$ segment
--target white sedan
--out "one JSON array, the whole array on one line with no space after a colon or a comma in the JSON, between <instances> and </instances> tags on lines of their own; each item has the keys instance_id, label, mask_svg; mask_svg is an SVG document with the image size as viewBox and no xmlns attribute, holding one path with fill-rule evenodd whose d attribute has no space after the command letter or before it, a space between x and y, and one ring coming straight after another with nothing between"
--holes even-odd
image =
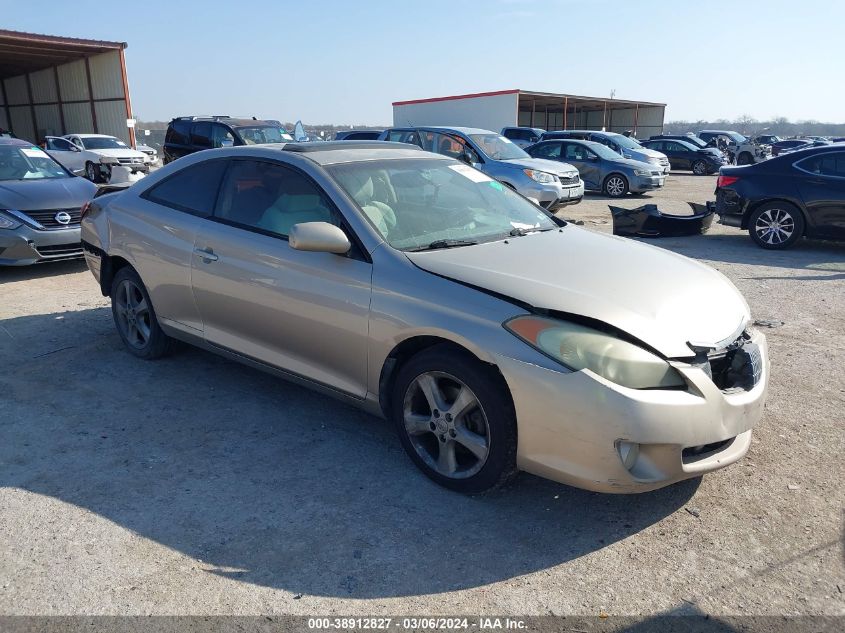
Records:
<instances>
[{"instance_id":1,"label":"white sedan","mask_svg":"<svg viewBox=\"0 0 845 633\"><path fill-rule=\"evenodd\" d=\"M117 166L125 167L133 174L140 172L146 173L149 169L144 153L130 148L124 141L112 136L97 134L72 134L62 137L46 137L45 142L45 149L52 157L72 172L83 175L93 182L108 182L111 177L111 168Z\"/></svg>"}]
</instances>

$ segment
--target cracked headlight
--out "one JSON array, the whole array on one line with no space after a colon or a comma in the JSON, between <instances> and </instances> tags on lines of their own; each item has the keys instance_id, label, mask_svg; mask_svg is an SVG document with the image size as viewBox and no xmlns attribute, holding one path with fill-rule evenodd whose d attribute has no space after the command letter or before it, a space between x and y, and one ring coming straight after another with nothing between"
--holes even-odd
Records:
<instances>
[{"instance_id":1,"label":"cracked headlight","mask_svg":"<svg viewBox=\"0 0 845 633\"><path fill-rule=\"evenodd\" d=\"M555 177L551 174L545 172L528 169L524 169L523 172L530 178L536 182L544 184L549 184L555 182Z\"/></svg>"},{"instance_id":2,"label":"cracked headlight","mask_svg":"<svg viewBox=\"0 0 845 633\"><path fill-rule=\"evenodd\" d=\"M506 329L536 349L565 366L576 371L587 369L616 384L636 389L684 387L685 382L680 374L664 360L644 349L607 333L570 322L530 315L516 317L504 323Z\"/></svg>"}]
</instances>

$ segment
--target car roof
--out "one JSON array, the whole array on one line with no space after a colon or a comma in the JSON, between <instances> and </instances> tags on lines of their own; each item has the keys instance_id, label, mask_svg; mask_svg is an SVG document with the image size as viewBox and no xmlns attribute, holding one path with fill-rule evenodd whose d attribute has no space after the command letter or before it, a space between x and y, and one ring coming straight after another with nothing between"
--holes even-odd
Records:
<instances>
[{"instance_id":1,"label":"car roof","mask_svg":"<svg viewBox=\"0 0 845 633\"><path fill-rule=\"evenodd\" d=\"M86 133L72 133L65 135L65 137L70 136L75 136L81 138L119 138L111 135L100 134Z\"/></svg>"},{"instance_id":2,"label":"car roof","mask_svg":"<svg viewBox=\"0 0 845 633\"><path fill-rule=\"evenodd\" d=\"M412 158L417 159L445 159L443 156L423 151L419 146L403 143L380 141L328 141L317 143L291 143L254 146L249 148L266 148L271 150L280 149L284 151L300 154L321 165L325 165L374 160Z\"/></svg>"},{"instance_id":3,"label":"car roof","mask_svg":"<svg viewBox=\"0 0 845 633\"><path fill-rule=\"evenodd\" d=\"M453 132L466 135L481 134L499 134L490 130L479 128L452 126L399 126L391 129L400 130L425 130L438 132Z\"/></svg>"},{"instance_id":4,"label":"car roof","mask_svg":"<svg viewBox=\"0 0 845 633\"><path fill-rule=\"evenodd\" d=\"M20 146L31 147L34 145L31 142L21 139L9 137L0 137L0 145L9 145Z\"/></svg>"},{"instance_id":5,"label":"car roof","mask_svg":"<svg viewBox=\"0 0 845 633\"><path fill-rule=\"evenodd\" d=\"M572 143L582 145L588 147L593 147L597 146L606 147L606 146L600 143L583 139L573 139L552 138L541 141L541 143L560 142L564 141L568 143Z\"/></svg>"}]
</instances>

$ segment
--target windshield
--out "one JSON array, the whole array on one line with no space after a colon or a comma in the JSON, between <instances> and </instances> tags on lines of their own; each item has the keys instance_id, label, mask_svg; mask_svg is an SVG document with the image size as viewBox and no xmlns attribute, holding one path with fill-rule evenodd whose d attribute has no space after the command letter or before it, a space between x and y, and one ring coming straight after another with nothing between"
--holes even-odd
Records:
<instances>
[{"instance_id":1,"label":"windshield","mask_svg":"<svg viewBox=\"0 0 845 633\"><path fill-rule=\"evenodd\" d=\"M358 162L331 166L327 170L357 203L364 214L392 247L402 250L422 250L464 245L496 240L528 232L554 229L558 226L545 212L505 186L471 167L453 160L411 159Z\"/></svg>"},{"instance_id":2,"label":"windshield","mask_svg":"<svg viewBox=\"0 0 845 633\"><path fill-rule=\"evenodd\" d=\"M707 143L698 137L696 136L685 135L682 139L678 139L689 143L693 145L701 148L706 147Z\"/></svg>"},{"instance_id":3,"label":"windshield","mask_svg":"<svg viewBox=\"0 0 845 633\"><path fill-rule=\"evenodd\" d=\"M736 132L727 132L726 135L738 144L746 143L748 140L746 137Z\"/></svg>"},{"instance_id":4,"label":"windshield","mask_svg":"<svg viewBox=\"0 0 845 633\"><path fill-rule=\"evenodd\" d=\"M503 160L531 158L528 154L509 140L497 134L490 133L488 134L477 134L469 135L469 137L486 156L494 160Z\"/></svg>"},{"instance_id":5,"label":"windshield","mask_svg":"<svg viewBox=\"0 0 845 633\"><path fill-rule=\"evenodd\" d=\"M0 146L0 181L66 178L70 177L68 173L44 151L37 147L6 146Z\"/></svg>"},{"instance_id":6,"label":"windshield","mask_svg":"<svg viewBox=\"0 0 845 633\"><path fill-rule=\"evenodd\" d=\"M252 126L248 127L241 127L235 128L246 145L260 144L279 143L293 141L293 138L284 128L272 126Z\"/></svg>"},{"instance_id":7,"label":"windshield","mask_svg":"<svg viewBox=\"0 0 845 633\"><path fill-rule=\"evenodd\" d=\"M613 135L612 139L622 147L624 148L636 150L639 149L643 149L641 145L634 139L623 135Z\"/></svg>"},{"instance_id":8,"label":"windshield","mask_svg":"<svg viewBox=\"0 0 845 633\"><path fill-rule=\"evenodd\" d=\"M87 137L79 139L85 149L93 150L112 149L127 149L128 147L126 143L114 137Z\"/></svg>"}]
</instances>

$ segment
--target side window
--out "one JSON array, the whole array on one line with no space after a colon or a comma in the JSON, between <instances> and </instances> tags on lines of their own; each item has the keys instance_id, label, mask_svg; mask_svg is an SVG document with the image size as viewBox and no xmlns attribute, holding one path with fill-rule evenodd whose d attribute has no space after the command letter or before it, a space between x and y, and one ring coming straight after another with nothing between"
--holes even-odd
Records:
<instances>
[{"instance_id":1,"label":"side window","mask_svg":"<svg viewBox=\"0 0 845 633\"><path fill-rule=\"evenodd\" d=\"M587 159L588 154L587 150L584 146L576 144L566 144L564 149L565 153L564 156L565 160L583 161Z\"/></svg>"},{"instance_id":2,"label":"side window","mask_svg":"<svg viewBox=\"0 0 845 633\"><path fill-rule=\"evenodd\" d=\"M184 145L189 143L189 139L191 123L189 121L177 120L172 123L168 129L167 135L165 141L167 143Z\"/></svg>"},{"instance_id":3,"label":"side window","mask_svg":"<svg viewBox=\"0 0 845 633\"><path fill-rule=\"evenodd\" d=\"M512 139L518 138L518 131L512 128L506 128L503 133L503 136L507 138Z\"/></svg>"},{"instance_id":4,"label":"side window","mask_svg":"<svg viewBox=\"0 0 845 633\"><path fill-rule=\"evenodd\" d=\"M556 159L560 157L561 153L561 142L548 142L550 143L545 143L537 147L533 152L533 156L539 158L543 158Z\"/></svg>"},{"instance_id":5,"label":"side window","mask_svg":"<svg viewBox=\"0 0 845 633\"><path fill-rule=\"evenodd\" d=\"M388 133L387 139L388 141L408 143L417 145L422 147L422 143L419 135L416 131L410 130L393 130Z\"/></svg>"},{"instance_id":6,"label":"side window","mask_svg":"<svg viewBox=\"0 0 845 633\"><path fill-rule=\"evenodd\" d=\"M432 145L430 151L452 158L458 159L464 152L465 145L456 138L446 134L434 133L432 140Z\"/></svg>"},{"instance_id":7,"label":"side window","mask_svg":"<svg viewBox=\"0 0 845 633\"><path fill-rule=\"evenodd\" d=\"M212 147L216 148L225 147L230 147L234 145L234 136L227 127L216 123L211 126L211 135Z\"/></svg>"},{"instance_id":8,"label":"side window","mask_svg":"<svg viewBox=\"0 0 845 633\"><path fill-rule=\"evenodd\" d=\"M845 178L845 153L828 153L804 159L797 164L798 168L816 175Z\"/></svg>"},{"instance_id":9,"label":"side window","mask_svg":"<svg viewBox=\"0 0 845 633\"><path fill-rule=\"evenodd\" d=\"M50 150L59 151L71 151L72 145L69 140L57 138L51 138L46 140L46 149Z\"/></svg>"},{"instance_id":10,"label":"side window","mask_svg":"<svg viewBox=\"0 0 845 633\"><path fill-rule=\"evenodd\" d=\"M211 140L211 124L208 122L198 122L193 124L191 131L191 144L201 148L208 148L212 147Z\"/></svg>"},{"instance_id":11,"label":"side window","mask_svg":"<svg viewBox=\"0 0 845 633\"><path fill-rule=\"evenodd\" d=\"M217 193L227 164L226 160L212 160L193 165L177 172L142 194L143 198L159 204L202 217L210 217L214 209Z\"/></svg>"},{"instance_id":12,"label":"side window","mask_svg":"<svg viewBox=\"0 0 845 633\"><path fill-rule=\"evenodd\" d=\"M321 189L302 173L276 163L247 160L237 160L232 162L223 182L214 216L225 223L256 229L284 237L288 235L292 226L298 223L321 221L339 225L339 219Z\"/></svg>"}]
</instances>

